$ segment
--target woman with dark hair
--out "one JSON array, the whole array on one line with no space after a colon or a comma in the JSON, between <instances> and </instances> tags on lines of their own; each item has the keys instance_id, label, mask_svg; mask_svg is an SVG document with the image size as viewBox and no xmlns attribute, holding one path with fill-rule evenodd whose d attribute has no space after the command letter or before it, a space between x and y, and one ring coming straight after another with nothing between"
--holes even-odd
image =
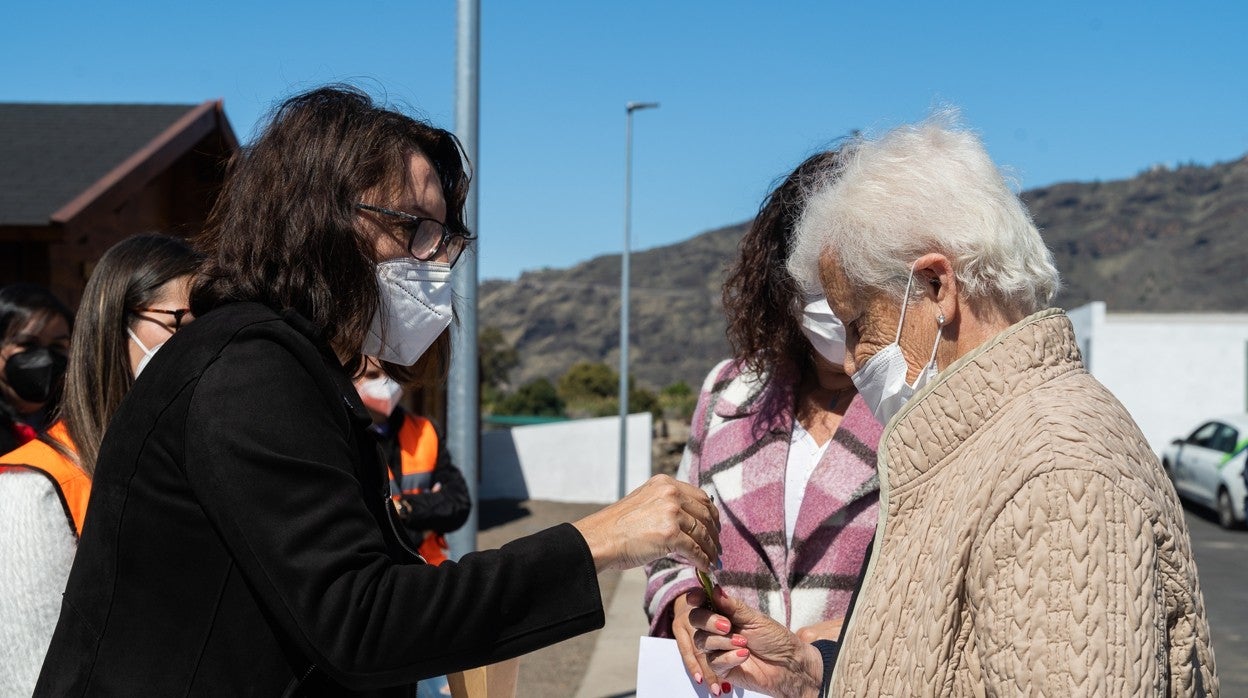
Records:
<instances>
[{"instance_id":1,"label":"woman with dark hair","mask_svg":"<svg viewBox=\"0 0 1248 698\"><path fill-rule=\"evenodd\" d=\"M65 367L73 323L73 314L49 291L37 285L18 283L0 288L0 454L7 453L36 437L48 424L48 416L55 408Z\"/></svg>"},{"instance_id":2,"label":"woman with dark hair","mask_svg":"<svg viewBox=\"0 0 1248 698\"><path fill-rule=\"evenodd\" d=\"M717 579L730 594L811 640L837 637L875 528L878 510L874 452L882 429L858 394L844 368L844 330L822 296L804 297L785 268L808 183L834 171L839 156L835 150L814 155L797 167L766 199L743 240L722 292L733 358L717 365L707 377L693 418L691 434L677 477L713 493L726 522L721 533L723 569ZM652 634L676 638L694 681L709 680L712 695L723 691L700 653L694 652L686 593L699 586L693 566L672 557L648 565L649 581L644 599Z\"/></svg>"},{"instance_id":3,"label":"woman with dark hair","mask_svg":"<svg viewBox=\"0 0 1248 698\"><path fill-rule=\"evenodd\" d=\"M442 377L451 313L450 270L472 239L462 220L468 181L458 143L450 133L384 108L353 88L321 88L286 100L255 142L236 155L201 242L207 260L190 298L198 320L163 346L110 424L98 457L90 526L85 530L36 695L408 695L417 679L501 661L601 626L605 620L595 572L636 566L676 551L706 571L717 558L717 512L704 492L669 478L656 477L619 502L585 518L438 566L426 565L400 531L368 414L352 383L365 355L381 358L385 372L402 383Z\"/></svg>"},{"instance_id":4,"label":"woman with dark hair","mask_svg":"<svg viewBox=\"0 0 1248 698\"><path fill-rule=\"evenodd\" d=\"M85 289L73 336L58 419L44 434L0 458L0 558L5 561L0 599L0 695L29 695L33 689L61 607L61 597L82 529L99 443L106 427L151 352L191 319L186 309L190 278L197 258L185 242L162 235L142 235L126 239L108 250L97 264Z\"/></svg>"}]
</instances>

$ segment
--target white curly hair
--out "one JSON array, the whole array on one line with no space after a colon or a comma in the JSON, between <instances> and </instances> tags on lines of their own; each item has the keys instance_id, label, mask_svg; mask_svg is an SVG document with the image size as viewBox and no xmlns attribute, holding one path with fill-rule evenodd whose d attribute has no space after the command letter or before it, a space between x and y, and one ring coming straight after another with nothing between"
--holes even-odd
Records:
<instances>
[{"instance_id":1,"label":"white curly hair","mask_svg":"<svg viewBox=\"0 0 1248 698\"><path fill-rule=\"evenodd\" d=\"M855 293L883 292L898 300L903 296L911 264L925 253L940 252L951 260L963 297L1027 315L1048 307L1059 286L1059 277L1050 254L1023 203L991 160L977 135L960 125L956 109L942 109L920 124L899 127L874 140L858 137L846 144L835 170L814 181L807 190L787 269L805 293L822 293L818 262L832 249Z\"/></svg>"}]
</instances>

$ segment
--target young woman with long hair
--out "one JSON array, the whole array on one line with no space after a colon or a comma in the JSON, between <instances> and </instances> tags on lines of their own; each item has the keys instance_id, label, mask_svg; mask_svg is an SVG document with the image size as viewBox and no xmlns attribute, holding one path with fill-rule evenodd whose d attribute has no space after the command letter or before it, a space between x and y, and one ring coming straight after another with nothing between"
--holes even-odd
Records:
<instances>
[{"instance_id":1,"label":"young woman with long hair","mask_svg":"<svg viewBox=\"0 0 1248 698\"><path fill-rule=\"evenodd\" d=\"M716 503L727 516L721 536L723 568L717 577L728 593L810 639L837 638L879 516L874 457L881 429L844 370L844 330L821 295L806 298L785 269L809 183L837 171L838 151L830 150L810 156L781 181L765 199L741 244L722 291L732 357L712 369L702 389L678 478L717 493ZM676 638L691 676L717 696L725 690L695 647L686 593L699 586L692 565L667 557L648 566L649 580L644 599L653 635Z\"/></svg>"},{"instance_id":2,"label":"young woman with long hair","mask_svg":"<svg viewBox=\"0 0 1248 698\"><path fill-rule=\"evenodd\" d=\"M60 610L61 597L82 529L100 440L148 354L192 319L187 310L188 286L198 258L183 241L162 235L139 235L116 244L100 258L86 286L73 334L60 406L48 431L0 458L0 547L4 594L0 594L0 695L29 695L33 689Z\"/></svg>"}]
</instances>

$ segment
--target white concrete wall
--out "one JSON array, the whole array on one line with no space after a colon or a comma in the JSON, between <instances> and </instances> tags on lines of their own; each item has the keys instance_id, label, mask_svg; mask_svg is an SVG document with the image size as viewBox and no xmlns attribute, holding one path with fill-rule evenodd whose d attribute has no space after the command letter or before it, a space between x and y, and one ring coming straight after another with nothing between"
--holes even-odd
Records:
<instances>
[{"instance_id":1,"label":"white concrete wall","mask_svg":"<svg viewBox=\"0 0 1248 698\"><path fill-rule=\"evenodd\" d=\"M1085 365L1090 368L1092 363L1093 353L1091 345L1093 337L1101 333L1105 322L1106 312L1106 306L1105 302L1095 301L1067 312L1075 331L1079 346Z\"/></svg>"},{"instance_id":2,"label":"white concrete wall","mask_svg":"<svg viewBox=\"0 0 1248 698\"><path fill-rule=\"evenodd\" d=\"M525 499L585 503L609 503L617 500L619 461L619 417L606 417L518 427L509 430L485 432L482 436L480 499ZM631 490L645 482L651 474L652 417L648 412L628 416L627 490Z\"/></svg>"},{"instance_id":3,"label":"white concrete wall","mask_svg":"<svg viewBox=\"0 0 1248 698\"><path fill-rule=\"evenodd\" d=\"M1071 311L1070 315L1091 373L1111 390L1128 409L1155 450L1159 452L1175 437L1184 436L1201 421L1223 414L1248 411L1248 314L1158 314L1105 312L1104 303L1094 303Z\"/></svg>"}]
</instances>

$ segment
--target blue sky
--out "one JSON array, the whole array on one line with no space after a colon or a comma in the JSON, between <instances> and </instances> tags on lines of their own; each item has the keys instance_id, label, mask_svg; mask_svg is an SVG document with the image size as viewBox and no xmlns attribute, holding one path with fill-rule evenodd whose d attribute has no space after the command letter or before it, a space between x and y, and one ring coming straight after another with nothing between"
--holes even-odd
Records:
<instances>
[{"instance_id":1,"label":"blue sky","mask_svg":"<svg viewBox=\"0 0 1248 698\"><path fill-rule=\"evenodd\" d=\"M483 0L482 9L479 188L482 278L513 278L526 268L561 267L619 249L622 235L625 105L628 100L660 101L663 107L635 115L633 248L659 246L750 217L771 183L807 155L854 129L874 131L921 118L936 104L957 104L1000 163L1011 168L1023 188L1070 180L1126 178L1155 163L1218 162L1248 154L1248 2L1005 3L835 2L576 2ZM193 2L135 2L9 2L0 7L0 101L193 102L222 97L235 130L245 141L268 108L283 96L330 81L349 81L453 129L455 2L435 2ZM644 270L635 270L634 284L644 285Z\"/></svg>"}]
</instances>

